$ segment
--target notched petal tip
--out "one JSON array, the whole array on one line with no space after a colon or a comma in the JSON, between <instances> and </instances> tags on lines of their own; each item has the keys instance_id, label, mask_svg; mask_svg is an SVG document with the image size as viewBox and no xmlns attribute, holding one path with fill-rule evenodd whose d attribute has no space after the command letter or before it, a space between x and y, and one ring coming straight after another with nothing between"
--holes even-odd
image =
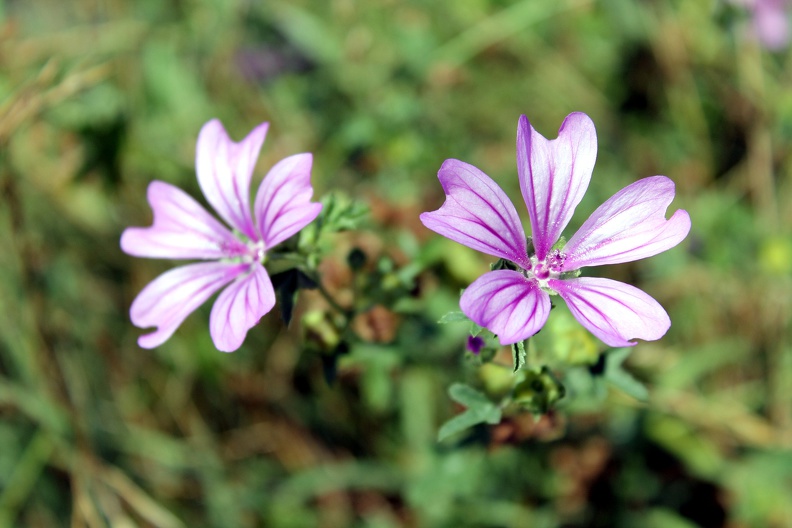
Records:
<instances>
[{"instance_id":1,"label":"notched petal tip","mask_svg":"<svg viewBox=\"0 0 792 528\"><path fill-rule=\"evenodd\" d=\"M537 258L544 259L565 228L588 187L595 163L597 150L596 130L592 121L586 114L578 112L568 115L561 126L556 139L548 140L533 128L526 116L521 116L518 123L517 144L517 164L521 190L531 219L532 236Z\"/></svg>"},{"instance_id":2,"label":"notched petal tip","mask_svg":"<svg viewBox=\"0 0 792 528\"><path fill-rule=\"evenodd\" d=\"M691 227L690 215L684 210L676 210L670 219L666 219L667 210L675 196L675 183L665 176L652 176L637 181L621 190L596 209L569 241L562 251L568 255L563 267L566 271L582 267L629 262L653 256L676 246L688 235Z\"/></svg>"},{"instance_id":3,"label":"notched petal tip","mask_svg":"<svg viewBox=\"0 0 792 528\"><path fill-rule=\"evenodd\" d=\"M251 177L268 128L268 123L263 123L254 128L241 142L237 143L230 139L220 120L214 119L205 124L200 131L196 148L196 169L198 181L207 200L222 218L230 225L252 239L256 238L256 230L251 219L249 190Z\"/></svg>"},{"instance_id":4,"label":"notched petal tip","mask_svg":"<svg viewBox=\"0 0 792 528\"><path fill-rule=\"evenodd\" d=\"M155 180L148 185L147 198L153 213L152 225L147 227L131 227L124 230L120 240L121 249L129 255L150 258L197 259L209 259L233 257L239 249L239 243L227 228L211 215L196 201L179 188L164 182Z\"/></svg>"},{"instance_id":5,"label":"notched petal tip","mask_svg":"<svg viewBox=\"0 0 792 528\"><path fill-rule=\"evenodd\" d=\"M586 114L582 112L572 112L567 115L559 129L558 137L563 137L568 134L575 137L579 140L584 138L588 142L596 141L596 128L592 119Z\"/></svg>"},{"instance_id":6,"label":"notched petal tip","mask_svg":"<svg viewBox=\"0 0 792 528\"><path fill-rule=\"evenodd\" d=\"M421 214L420 218L425 227L461 244L484 253L513 261L523 266L528 266L525 236L519 217L512 203L503 191L491 178L474 166L455 159L450 159L445 161L438 172L438 178L446 195L446 200L438 210Z\"/></svg>"},{"instance_id":7,"label":"notched petal tip","mask_svg":"<svg viewBox=\"0 0 792 528\"><path fill-rule=\"evenodd\" d=\"M269 126L269 122L263 122L255 126L240 142L235 142L230 136L221 121L217 118L212 118L204 124L199 132L196 151L216 152L218 148L229 147L236 147L247 144L258 152L265 139Z\"/></svg>"},{"instance_id":8,"label":"notched petal tip","mask_svg":"<svg viewBox=\"0 0 792 528\"><path fill-rule=\"evenodd\" d=\"M313 158L312 153L302 153L285 158L272 167L262 182L256 196L254 211L257 227L267 248L271 248L300 231L317 217L323 206L318 202L310 202L314 191L311 182L311 174Z\"/></svg>"}]
</instances>

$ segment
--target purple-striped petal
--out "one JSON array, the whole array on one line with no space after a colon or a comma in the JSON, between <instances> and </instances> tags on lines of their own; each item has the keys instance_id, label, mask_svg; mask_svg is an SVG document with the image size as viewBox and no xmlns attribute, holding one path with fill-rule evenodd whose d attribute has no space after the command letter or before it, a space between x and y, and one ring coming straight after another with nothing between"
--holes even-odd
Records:
<instances>
[{"instance_id":1,"label":"purple-striped petal","mask_svg":"<svg viewBox=\"0 0 792 528\"><path fill-rule=\"evenodd\" d=\"M286 157L271 168L258 189L254 208L257 225L266 248L270 248L292 236L314 220L322 209L322 204L310 201L313 191L310 180L312 163L312 156L309 152Z\"/></svg>"},{"instance_id":2,"label":"purple-striped petal","mask_svg":"<svg viewBox=\"0 0 792 528\"><path fill-rule=\"evenodd\" d=\"M525 268L530 266L527 256L525 234L515 207L499 186L488 176L472 165L453 159L445 160L437 174L446 195L446 200L439 210L420 214L420 219L426 227L454 241L487 254L510 260Z\"/></svg>"},{"instance_id":3,"label":"purple-striped petal","mask_svg":"<svg viewBox=\"0 0 792 528\"><path fill-rule=\"evenodd\" d=\"M245 253L245 246L237 240L229 230L211 215L196 201L180 189L162 181L154 181L149 184L147 196L153 212L154 219L151 227L133 227L125 229L121 238L121 249L129 254L140 257L182 259L217 259L236 256Z\"/></svg>"},{"instance_id":4,"label":"purple-striped petal","mask_svg":"<svg viewBox=\"0 0 792 528\"><path fill-rule=\"evenodd\" d=\"M460 300L460 309L477 324L488 329L497 335L501 344L508 345L529 338L543 327L548 317L551 306L548 294L540 289L535 281L528 279L519 272L508 270L499 270L486 273L473 282L463 293Z\"/></svg>"},{"instance_id":5,"label":"purple-striped petal","mask_svg":"<svg viewBox=\"0 0 792 528\"><path fill-rule=\"evenodd\" d=\"M584 113L572 113L566 117L559 130L557 140L547 140L532 127L525 115L519 118L517 138L517 157L518 175L523 196L530 216L533 243L538 260L543 260L570 220L576 207L580 202L589 184L597 153L596 131L592 120Z\"/></svg>"},{"instance_id":6,"label":"purple-striped petal","mask_svg":"<svg viewBox=\"0 0 792 528\"><path fill-rule=\"evenodd\" d=\"M252 239L257 239L256 229L251 219L250 206L250 183L253 170L266 135L268 124L264 123L253 129L247 137L238 143L231 140L219 120L213 119L204 125L199 134L196 151L196 168L198 181L207 200L228 224Z\"/></svg>"},{"instance_id":7,"label":"purple-striped petal","mask_svg":"<svg viewBox=\"0 0 792 528\"><path fill-rule=\"evenodd\" d=\"M192 264L175 268L161 275L146 286L134 300L130 309L132 323L141 328L156 327L157 331L141 336L137 343L144 348L153 348L165 342L174 332L187 316L196 309L218 290L249 268L250 264L237 264L214 262Z\"/></svg>"},{"instance_id":8,"label":"purple-striped petal","mask_svg":"<svg viewBox=\"0 0 792 528\"><path fill-rule=\"evenodd\" d=\"M562 251L567 256L562 269L566 271L578 269L582 267L627 262L649 257L676 246L687 236L691 226L690 217L686 211L678 209L670 219L665 218L666 211L675 194L673 181L663 176L654 176L639 180L618 192L599 207L595 211L568 242Z\"/></svg>"},{"instance_id":9,"label":"purple-striped petal","mask_svg":"<svg viewBox=\"0 0 792 528\"><path fill-rule=\"evenodd\" d=\"M211 312L210 321L210 332L214 343L217 349L223 352L232 352L239 348L244 340L249 329L258 323L262 316L269 312L275 304L275 293L270 278L262 265L254 264L250 273L239 277L220 294L215 302Z\"/></svg>"},{"instance_id":10,"label":"purple-striped petal","mask_svg":"<svg viewBox=\"0 0 792 528\"><path fill-rule=\"evenodd\" d=\"M613 347L633 346L637 343L629 340L637 338L650 341L659 339L667 332L671 323L667 313L657 301L641 290L630 285L609 279L585 277L565 280L550 279L547 285L557 292L566 302L577 321L606 344Z\"/></svg>"}]
</instances>

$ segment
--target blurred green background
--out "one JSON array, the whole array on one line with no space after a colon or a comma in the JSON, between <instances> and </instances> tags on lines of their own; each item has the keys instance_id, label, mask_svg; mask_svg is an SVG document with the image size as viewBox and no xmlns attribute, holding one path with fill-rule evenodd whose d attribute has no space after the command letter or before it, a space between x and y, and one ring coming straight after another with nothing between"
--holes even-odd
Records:
<instances>
[{"instance_id":1,"label":"blurred green background","mask_svg":"<svg viewBox=\"0 0 792 528\"><path fill-rule=\"evenodd\" d=\"M676 0L478 0L451 2L379 0L72 0L0 1L0 414L0 526L50 527L457 526L596 527L792 527L792 324L792 54L764 50L748 35L748 13L720 2ZM644 288L666 307L674 324L665 339L636 346L626 365L651 391L645 404L615 390L603 401L577 401L540 420L521 413L438 444L438 426L461 410L445 393L453 381L483 382L464 352L465 325L435 325L444 312L456 309L459 290L488 268L489 258L430 234L416 216L443 203L436 172L443 160L454 156L484 169L510 194L522 216L514 149L517 118L523 112L550 139L570 111L587 112L598 126L599 154L592 184L566 235L614 191L642 177L664 173L677 183L676 207L689 210L694 227L682 246L646 261L593 271ZM195 140L202 123L218 116L237 141L262 120L272 122L253 185L275 161L298 152L313 151L316 196L339 191L369 204L372 218L363 231L340 235L323 266L326 285L343 299L351 287L344 256L351 247L362 247L371 262L393 262L413 291L399 303L378 305L354 322L364 340L353 345L332 384L326 383L320 356L305 349L301 319L323 313L319 297L302 295L295 321L286 329L276 311L264 318L237 353L215 352L208 333L209 303L191 316L168 342L154 351L139 349L127 309L140 289L172 263L129 258L118 249L122 228L151 222L145 189L153 178L176 184L201 199L193 168Z\"/></svg>"}]
</instances>

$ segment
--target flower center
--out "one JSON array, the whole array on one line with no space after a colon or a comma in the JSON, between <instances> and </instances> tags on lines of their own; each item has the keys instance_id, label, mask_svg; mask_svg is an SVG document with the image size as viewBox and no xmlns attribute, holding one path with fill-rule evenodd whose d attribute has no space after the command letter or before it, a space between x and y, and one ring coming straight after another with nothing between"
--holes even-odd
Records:
<instances>
[{"instance_id":1,"label":"flower center","mask_svg":"<svg viewBox=\"0 0 792 528\"><path fill-rule=\"evenodd\" d=\"M561 268L567 256L558 250L552 250L543 261L539 261L536 256L530 256L531 265L529 269L523 270L524 274L527 278L536 280L541 288L548 288L548 279L559 279L562 273Z\"/></svg>"},{"instance_id":2,"label":"flower center","mask_svg":"<svg viewBox=\"0 0 792 528\"><path fill-rule=\"evenodd\" d=\"M255 263L264 264L266 257L266 249L263 241L252 240L236 231L233 241L229 240L224 241L220 247L225 255L220 261L231 263L238 263L251 264Z\"/></svg>"},{"instance_id":3,"label":"flower center","mask_svg":"<svg viewBox=\"0 0 792 528\"><path fill-rule=\"evenodd\" d=\"M266 257L266 253L263 241L254 242L250 241L247 245L247 253L243 257L243 262L252 263L257 262L263 264Z\"/></svg>"}]
</instances>

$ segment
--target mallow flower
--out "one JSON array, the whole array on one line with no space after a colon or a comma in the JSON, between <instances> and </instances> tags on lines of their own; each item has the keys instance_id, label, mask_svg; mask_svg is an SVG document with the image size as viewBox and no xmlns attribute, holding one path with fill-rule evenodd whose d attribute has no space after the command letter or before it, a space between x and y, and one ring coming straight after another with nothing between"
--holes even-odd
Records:
<instances>
[{"instance_id":1,"label":"mallow flower","mask_svg":"<svg viewBox=\"0 0 792 528\"><path fill-rule=\"evenodd\" d=\"M219 120L214 119L205 124L199 134L196 151L196 169L198 182L206 199L227 225L216 219L199 203L179 188L161 181L153 181L146 192L153 212L153 224L149 227L130 227L121 236L121 248L128 254L140 257L202 260L166 271L145 287L132 303L130 314L132 322L140 328L156 327L155 331L139 337L140 347L153 348L165 342L188 316L216 292L225 287L216 300L210 314L210 334L217 349L226 352L234 351L241 345L247 333L275 305L275 295L272 283L264 265L269 251L313 221L323 206L311 201L313 191L310 181L312 154L304 153L285 158L272 167L259 186L251 214L250 201L250 183L254 167L268 128L268 123L260 124L240 143L232 142Z\"/></svg>"},{"instance_id":2,"label":"mallow flower","mask_svg":"<svg viewBox=\"0 0 792 528\"><path fill-rule=\"evenodd\" d=\"M635 345L631 339L657 340L670 328L670 319L658 302L636 287L606 278L578 277L580 268L633 261L655 255L679 244L687 235L691 225L688 213L679 209L667 220L664 213L676 194L673 182L665 176L654 176L642 179L622 189L600 206L565 244L558 241L588 187L595 161L597 148L595 128L590 118L582 113L571 113L564 121L555 140L547 140L534 129L524 115L519 118L517 134L517 163L519 182L530 219L532 238L527 240L516 209L504 192L491 178L472 165L453 159L444 162L437 174L447 198L439 210L421 214L420 219L426 227L456 242L503 260L506 264L481 276L466 289L460 298L460 308L471 320L496 334L501 344L508 345L529 338L543 327L551 309L550 294L556 294L565 300L575 318L589 331L608 345L618 347Z\"/></svg>"},{"instance_id":3,"label":"mallow flower","mask_svg":"<svg viewBox=\"0 0 792 528\"><path fill-rule=\"evenodd\" d=\"M766 48L772 50L779 50L787 46L789 42L789 11L792 4L791 0L728 0L733 4L747 9L751 16L751 34Z\"/></svg>"},{"instance_id":4,"label":"mallow flower","mask_svg":"<svg viewBox=\"0 0 792 528\"><path fill-rule=\"evenodd\" d=\"M762 45L771 50L779 50L787 46L789 39L789 12L790 4L789 0L757 0L752 4L753 20L753 30Z\"/></svg>"}]
</instances>

